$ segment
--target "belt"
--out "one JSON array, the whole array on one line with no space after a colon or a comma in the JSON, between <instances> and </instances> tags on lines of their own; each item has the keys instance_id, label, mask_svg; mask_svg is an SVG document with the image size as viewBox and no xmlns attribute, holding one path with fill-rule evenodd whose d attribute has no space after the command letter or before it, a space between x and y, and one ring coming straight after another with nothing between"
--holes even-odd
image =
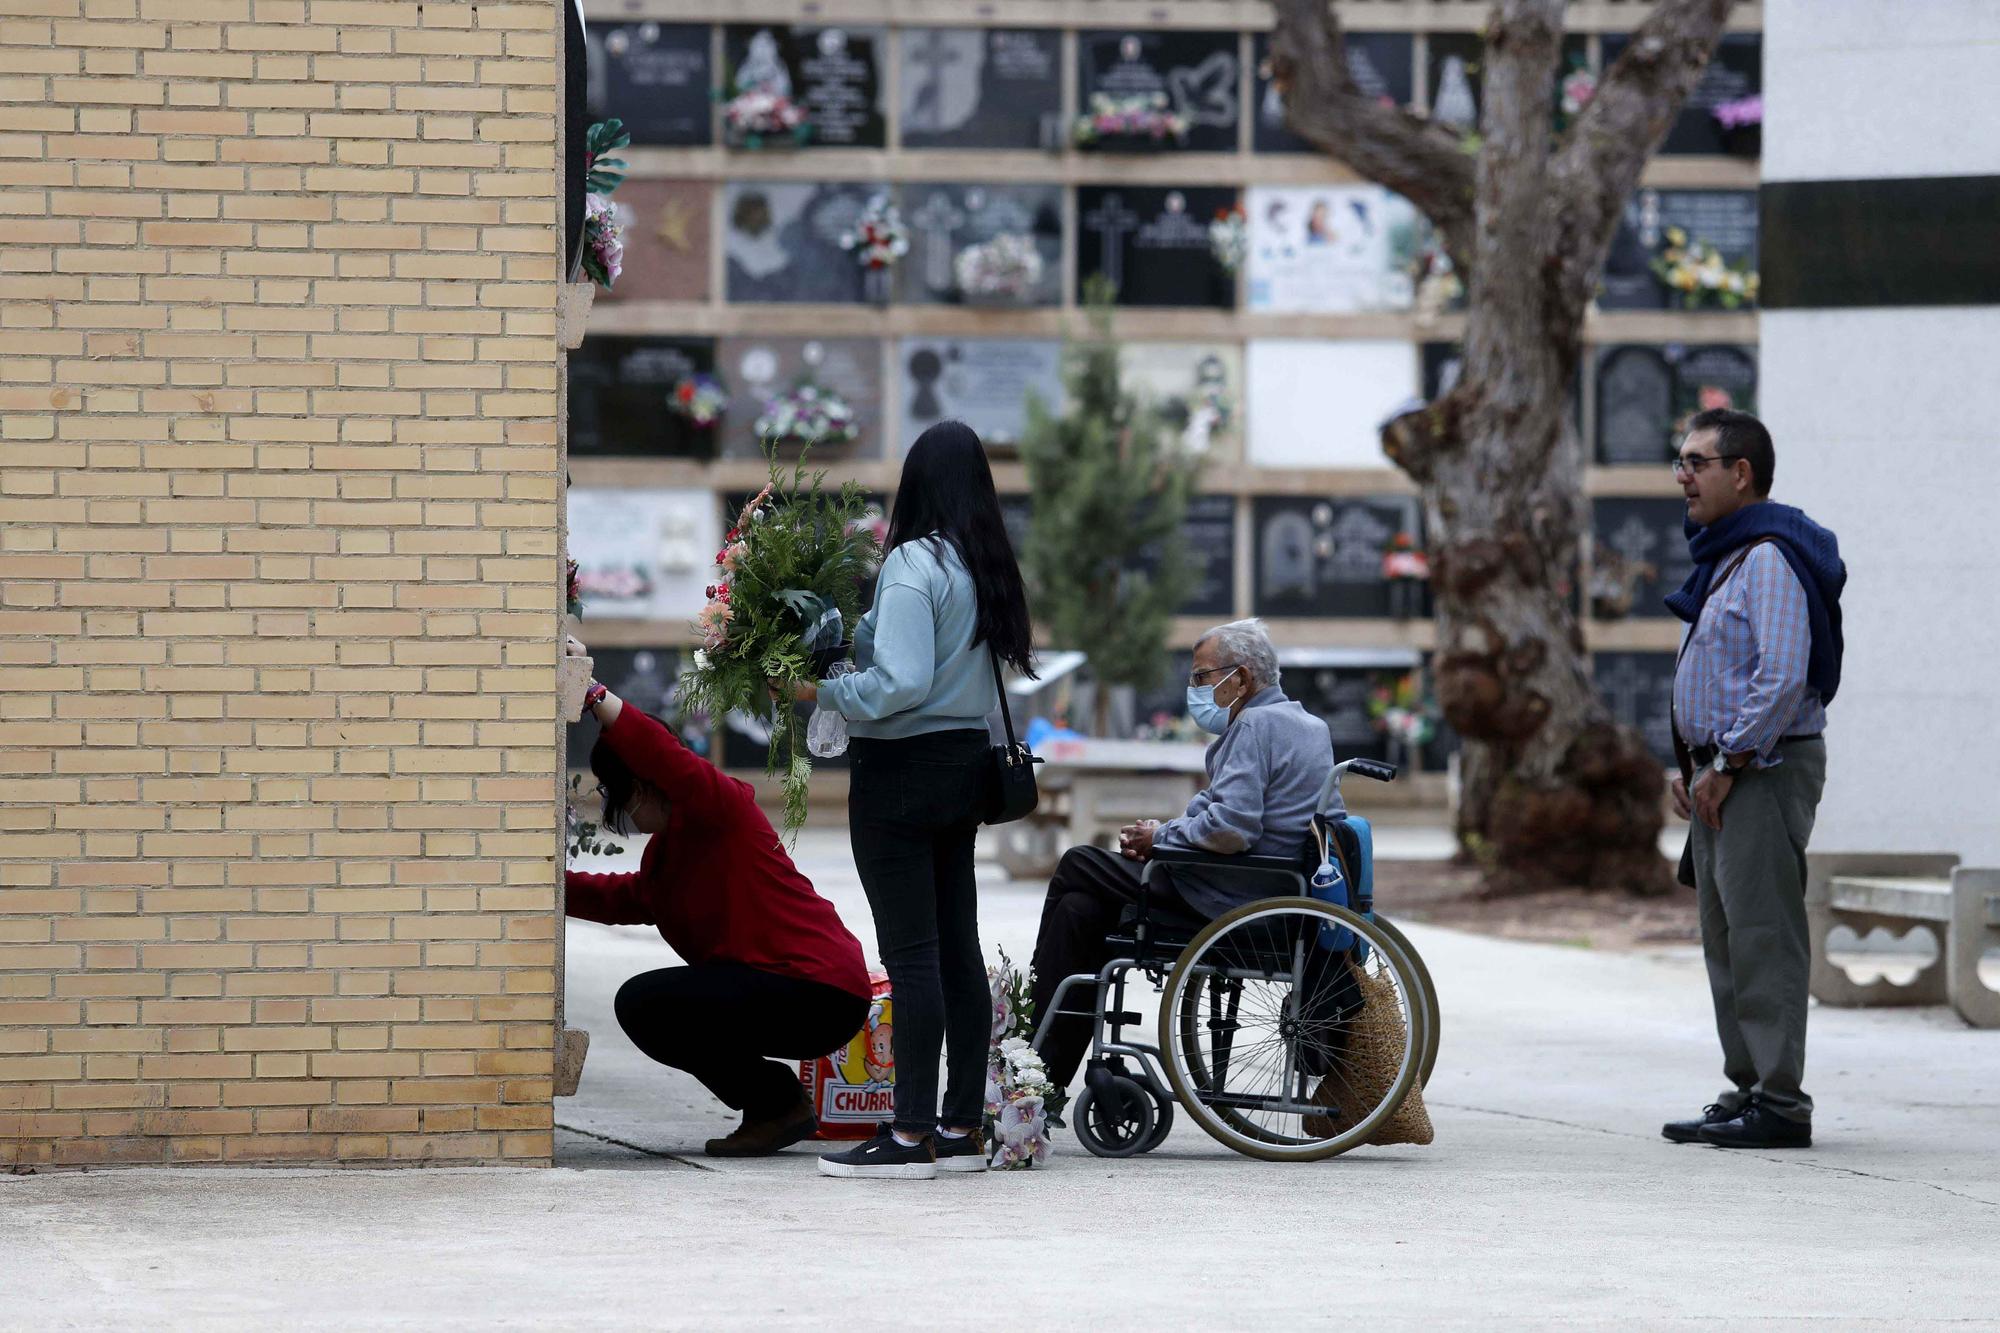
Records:
<instances>
[{"instance_id":1,"label":"belt","mask_svg":"<svg viewBox=\"0 0 2000 1333\"><path fill-rule=\"evenodd\" d=\"M1718 746L1691 746L1689 753L1697 770L1710 765L1720 751ZM1823 733L1786 735L1777 743L1781 745L1799 742L1819 740L1823 739Z\"/></svg>"}]
</instances>

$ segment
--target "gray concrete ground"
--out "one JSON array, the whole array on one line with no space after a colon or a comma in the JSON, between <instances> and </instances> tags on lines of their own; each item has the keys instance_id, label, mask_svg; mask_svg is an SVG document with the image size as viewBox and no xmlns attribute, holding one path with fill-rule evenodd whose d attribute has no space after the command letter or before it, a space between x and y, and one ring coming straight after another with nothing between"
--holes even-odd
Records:
<instances>
[{"instance_id":1,"label":"gray concrete ground","mask_svg":"<svg viewBox=\"0 0 2000 1333\"><path fill-rule=\"evenodd\" d=\"M1660 1141L1659 1121L1693 1111L1716 1091L1717 1060L1698 959L1690 949L1631 956L1504 942L1420 927L1409 930L1437 976L1448 1028L1429 1098L1439 1137L1429 1148L1364 1149L1320 1165L1271 1166L1230 1155L1185 1121L1152 1157L1113 1164L1085 1156L1066 1135L1047 1170L891 1184L822 1180L805 1148L765 1162L716 1163L697 1154L730 1120L696 1085L639 1057L611 1020L610 997L626 975L673 960L651 931L571 925L569 1016L595 1039L579 1096L558 1103L559 1169L374 1172L139 1171L0 1179L0 1327L617 1327L1326 1326L1381 1319L1446 1326L2000 1324L2000 1033L1969 1032L1945 1011L1814 1011L1809 1086L1821 1103L1813 1152L1733 1153ZM799 858L872 950L872 932L841 834L808 832ZM984 939L1026 958L1042 887L1006 881L982 879Z\"/></svg>"}]
</instances>

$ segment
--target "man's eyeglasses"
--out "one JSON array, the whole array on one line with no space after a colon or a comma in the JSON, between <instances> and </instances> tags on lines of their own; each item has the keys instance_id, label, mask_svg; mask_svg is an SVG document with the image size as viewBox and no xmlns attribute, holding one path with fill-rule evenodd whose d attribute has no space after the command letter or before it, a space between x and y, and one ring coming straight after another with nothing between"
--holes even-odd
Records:
<instances>
[{"instance_id":1,"label":"man's eyeglasses","mask_svg":"<svg viewBox=\"0 0 2000 1333\"><path fill-rule=\"evenodd\" d=\"M1706 455L1690 454L1674 459L1671 465L1674 476L1693 475L1698 474L1707 464L1741 459L1743 455L1729 454Z\"/></svg>"},{"instance_id":2,"label":"man's eyeglasses","mask_svg":"<svg viewBox=\"0 0 2000 1333\"><path fill-rule=\"evenodd\" d=\"M1188 679L1188 685L1196 687L1200 687L1203 683L1203 677L1214 675L1218 675L1239 669L1242 664L1231 664L1192 672Z\"/></svg>"}]
</instances>

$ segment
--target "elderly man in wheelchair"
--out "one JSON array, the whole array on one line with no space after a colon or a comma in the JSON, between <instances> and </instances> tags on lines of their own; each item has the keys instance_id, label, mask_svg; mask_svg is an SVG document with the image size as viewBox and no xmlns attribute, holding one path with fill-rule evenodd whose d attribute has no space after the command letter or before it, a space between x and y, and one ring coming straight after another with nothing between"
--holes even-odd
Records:
<instances>
[{"instance_id":1,"label":"elderly man in wheelchair","mask_svg":"<svg viewBox=\"0 0 2000 1333\"><path fill-rule=\"evenodd\" d=\"M1414 951L1394 927L1372 917L1367 822L1348 818L1338 786L1346 770L1388 781L1395 768L1363 759L1336 764L1327 725L1283 693L1275 650L1261 622L1247 619L1213 628L1197 641L1186 695L1192 719L1218 737L1205 755L1209 784L1177 819L1139 822L1121 831L1118 852L1087 845L1065 852L1048 889L1032 965L1036 1043L1055 1086L1066 1089L1088 1053L1085 1086L1069 1109L1069 1121L1088 1150L1109 1157L1146 1152L1166 1138L1176 1101L1214 1137L1242 1153L1279 1160L1327 1157L1365 1140L1397 1107L1434 1057L1435 1001ZM1125 1007L1127 979L1137 969L1163 991L1157 1045L1125 1035L1143 1019Z\"/></svg>"}]
</instances>

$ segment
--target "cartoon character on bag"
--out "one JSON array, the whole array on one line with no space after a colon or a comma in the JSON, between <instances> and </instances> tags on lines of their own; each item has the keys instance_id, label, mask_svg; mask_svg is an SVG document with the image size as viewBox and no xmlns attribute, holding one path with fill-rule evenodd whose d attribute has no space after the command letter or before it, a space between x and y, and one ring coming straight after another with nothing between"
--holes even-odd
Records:
<instances>
[{"instance_id":1,"label":"cartoon character on bag","mask_svg":"<svg viewBox=\"0 0 2000 1333\"><path fill-rule=\"evenodd\" d=\"M867 1044L863 1060L864 1069L871 1087L893 1085L894 1075L893 1045L892 1040L893 1028L890 1022L881 1021L878 1005L876 1012L871 1012L869 1025L866 1032Z\"/></svg>"}]
</instances>

